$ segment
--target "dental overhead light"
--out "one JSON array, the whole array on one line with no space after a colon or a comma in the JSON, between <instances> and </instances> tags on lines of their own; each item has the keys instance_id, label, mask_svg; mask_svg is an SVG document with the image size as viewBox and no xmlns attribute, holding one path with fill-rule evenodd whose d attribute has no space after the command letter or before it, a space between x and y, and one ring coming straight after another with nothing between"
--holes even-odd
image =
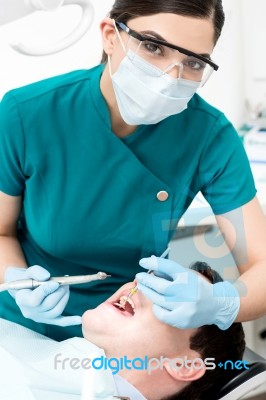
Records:
<instances>
[{"instance_id":1,"label":"dental overhead light","mask_svg":"<svg viewBox=\"0 0 266 400\"><path fill-rule=\"evenodd\" d=\"M0 0L0 25L2 25L10 23L28 15L36 11L54 11L63 6L72 5L77 5L81 7L83 12L81 19L77 27L73 31L60 41L52 45L40 47L31 48L22 43L14 43L10 45L17 51L25 55L38 56L50 55L61 51L77 42L89 29L93 21L94 13L94 9L90 1L91 0Z\"/></svg>"}]
</instances>

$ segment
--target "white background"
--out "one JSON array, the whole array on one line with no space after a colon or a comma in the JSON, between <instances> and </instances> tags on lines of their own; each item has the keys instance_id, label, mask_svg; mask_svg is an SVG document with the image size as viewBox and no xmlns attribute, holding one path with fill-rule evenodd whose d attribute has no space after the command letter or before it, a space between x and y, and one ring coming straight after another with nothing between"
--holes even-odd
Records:
<instances>
[{"instance_id":1,"label":"white background","mask_svg":"<svg viewBox=\"0 0 266 400\"><path fill-rule=\"evenodd\" d=\"M265 23L266 7L266 0L223 0L226 16L226 24L221 38L213 55L213 59L220 65L220 69L200 92L206 99L223 111L234 124L238 127L249 118L246 107L247 98L254 108L260 101L265 101L266 85L266 59L265 50L266 27ZM0 49L1 59L0 98L8 90L43 78L63 73L75 69L88 68L99 63L101 55L101 39L99 29L99 23L111 8L114 0L91 0L95 10L95 15L92 27L80 41L67 50L51 56L34 57L24 56L13 51L9 46L10 41L22 41L29 45L39 45L52 43L69 33L77 24L81 16L81 9L77 6L66 6L56 11L50 12L37 12L10 24L0 26Z\"/></svg>"}]
</instances>

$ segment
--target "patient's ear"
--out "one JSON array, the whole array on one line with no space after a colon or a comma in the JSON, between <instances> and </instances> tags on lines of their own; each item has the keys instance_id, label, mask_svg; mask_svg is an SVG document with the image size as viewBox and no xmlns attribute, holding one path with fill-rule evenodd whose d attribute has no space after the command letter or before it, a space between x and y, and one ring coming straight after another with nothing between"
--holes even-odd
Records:
<instances>
[{"instance_id":1,"label":"patient's ear","mask_svg":"<svg viewBox=\"0 0 266 400\"><path fill-rule=\"evenodd\" d=\"M206 367L202 359L198 358L194 358L190 361L185 357L182 358L165 359L164 363L164 367L168 374L174 379L178 381L192 381L200 379L205 373Z\"/></svg>"}]
</instances>

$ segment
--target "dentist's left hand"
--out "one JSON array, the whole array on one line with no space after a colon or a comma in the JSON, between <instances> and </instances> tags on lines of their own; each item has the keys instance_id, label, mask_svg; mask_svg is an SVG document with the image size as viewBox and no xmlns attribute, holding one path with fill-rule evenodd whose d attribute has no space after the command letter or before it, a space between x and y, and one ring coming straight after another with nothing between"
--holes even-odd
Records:
<instances>
[{"instance_id":1,"label":"dentist's left hand","mask_svg":"<svg viewBox=\"0 0 266 400\"><path fill-rule=\"evenodd\" d=\"M58 282L50 281L34 289L27 289L9 290L10 295L14 298L24 317L31 319L36 322L62 326L62 327L81 324L81 316L72 316L66 317L61 315L68 301L70 293L69 290L69 286L60 286ZM17 280L32 279L43 281L50 279L50 273L45 269L37 265L26 268L8 267L5 273L5 282L9 282Z\"/></svg>"},{"instance_id":2,"label":"dentist's left hand","mask_svg":"<svg viewBox=\"0 0 266 400\"><path fill-rule=\"evenodd\" d=\"M154 271L155 275L144 273L138 273L136 277L138 289L153 303L153 311L156 317L163 322L178 328L184 329L197 328L204 325L210 325L215 324L222 330L228 329L235 320L240 308L240 297L238 291L234 285L226 281L220 282L213 284L199 274L192 270L185 268L173 261L158 257L154 256L140 260L140 264L143 268Z\"/></svg>"}]
</instances>

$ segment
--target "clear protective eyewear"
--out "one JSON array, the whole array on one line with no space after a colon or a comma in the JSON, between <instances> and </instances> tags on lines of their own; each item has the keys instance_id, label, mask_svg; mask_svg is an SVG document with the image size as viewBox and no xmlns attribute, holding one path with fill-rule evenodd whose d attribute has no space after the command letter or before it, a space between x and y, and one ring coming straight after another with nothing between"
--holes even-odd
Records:
<instances>
[{"instance_id":1,"label":"clear protective eyewear","mask_svg":"<svg viewBox=\"0 0 266 400\"><path fill-rule=\"evenodd\" d=\"M160 70L162 75L170 73L174 68L178 68L179 73L177 78L198 82L200 82L202 87L207 82L214 70L217 71L219 67L211 59L195 53L180 47L150 36L145 36L131 29L123 23L115 21L116 27L121 29L129 35L128 40L125 45L125 51L131 50L131 54L136 54Z\"/></svg>"}]
</instances>

